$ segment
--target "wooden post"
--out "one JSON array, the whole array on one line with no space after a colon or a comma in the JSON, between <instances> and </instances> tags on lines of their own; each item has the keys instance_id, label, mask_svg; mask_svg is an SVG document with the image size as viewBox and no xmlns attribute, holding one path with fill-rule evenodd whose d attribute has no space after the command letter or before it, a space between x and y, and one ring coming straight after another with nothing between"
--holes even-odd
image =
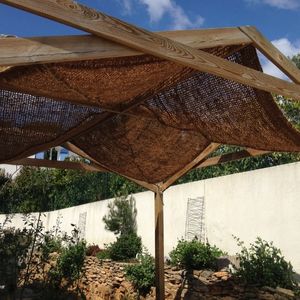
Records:
<instances>
[{"instance_id":1,"label":"wooden post","mask_svg":"<svg viewBox=\"0 0 300 300\"><path fill-rule=\"evenodd\" d=\"M164 235L163 212L163 192L159 189L155 193L155 265L156 287L156 300L165 300L165 293L164 270Z\"/></svg>"}]
</instances>

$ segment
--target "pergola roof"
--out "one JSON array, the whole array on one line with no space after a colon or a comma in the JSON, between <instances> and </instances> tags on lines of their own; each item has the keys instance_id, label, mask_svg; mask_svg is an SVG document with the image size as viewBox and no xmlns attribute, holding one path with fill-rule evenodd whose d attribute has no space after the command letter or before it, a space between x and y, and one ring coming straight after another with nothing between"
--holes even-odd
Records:
<instances>
[{"instance_id":1,"label":"pergola roof","mask_svg":"<svg viewBox=\"0 0 300 300\"><path fill-rule=\"evenodd\" d=\"M88 158L100 168L117 173L141 182L167 185L193 167L203 164L204 159L221 144L237 145L258 150L258 155L267 151L300 151L300 134L288 122L274 101L270 91L300 100L300 86L262 73L255 47L260 50L295 81L300 82L298 70L252 27L204 30L151 33L109 17L71 1L22 1L8 0L3 2L79 28L98 36L51 37L24 39L11 37L0 40L0 64L2 68L0 75L0 162L15 162L37 152L62 144Z\"/></svg>"},{"instance_id":2,"label":"pergola roof","mask_svg":"<svg viewBox=\"0 0 300 300\"><path fill-rule=\"evenodd\" d=\"M219 77L147 55L62 63L56 63L14 67L0 74L0 109L1 121L0 144L0 157L2 161L25 157L36 152L36 146L46 144L56 139L71 143L82 150L105 168L135 179L151 183L158 183L164 181L183 168L196 157L211 143L230 144L271 151L300 151L300 134L289 125L269 93ZM260 70L259 62L253 46L228 46L205 49L209 52L239 64ZM68 135L71 129L83 127L83 131Z\"/></svg>"}]
</instances>

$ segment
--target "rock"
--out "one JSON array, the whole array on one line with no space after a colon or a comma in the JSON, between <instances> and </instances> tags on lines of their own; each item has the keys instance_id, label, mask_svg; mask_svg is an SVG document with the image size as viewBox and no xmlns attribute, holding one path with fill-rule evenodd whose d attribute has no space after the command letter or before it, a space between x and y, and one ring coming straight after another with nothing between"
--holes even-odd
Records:
<instances>
[{"instance_id":1,"label":"rock","mask_svg":"<svg viewBox=\"0 0 300 300\"><path fill-rule=\"evenodd\" d=\"M286 297L293 298L295 296L293 291L286 289L278 287L277 286L276 291L279 295L286 296Z\"/></svg>"},{"instance_id":2,"label":"rock","mask_svg":"<svg viewBox=\"0 0 300 300\"><path fill-rule=\"evenodd\" d=\"M214 272L213 271L205 270L203 271L202 271L200 275L202 278L206 278L206 279L210 277Z\"/></svg>"},{"instance_id":3,"label":"rock","mask_svg":"<svg viewBox=\"0 0 300 300\"><path fill-rule=\"evenodd\" d=\"M214 276L218 278L220 278L224 277L228 278L229 274L228 272L216 272L212 274Z\"/></svg>"},{"instance_id":4,"label":"rock","mask_svg":"<svg viewBox=\"0 0 300 300\"><path fill-rule=\"evenodd\" d=\"M263 291L265 291L271 293L276 293L276 289L266 286L264 286L260 289Z\"/></svg>"},{"instance_id":5,"label":"rock","mask_svg":"<svg viewBox=\"0 0 300 300\"><path fill-rule=\"evenodd\" d=\"M172 300L176 299L181 300L199 300L203 299L212 300L256 299L263 300L280 300L297 299L292 291L280 288L275 289L268 287L260 288L256 286L248 286L238 283L225 267L216 272L208 270L196 270L187 272L176 267L166 266L165 270L165 289L166 293L165 300ZM138 299L137 293L132 285L125 276L125 266L133 264L131 263L125 263L113 262L110 260L105 260L100 263L98 259L94 257L87 257L84 264L83 275L78 282L80 290L87 300L111 300ZM140 300L155 300L155 289L153 286L148 295L140 297ZM76 292L76 284L68 286L66 281L65 285L71 293ZM51 265L56 263L57 255L53 254L54 260L46 264L44 270L45 270ZM35 275L34 280L44 280L39 273ZM28 298L31 297L30 292Z\"/></svg>"}]
</instances>

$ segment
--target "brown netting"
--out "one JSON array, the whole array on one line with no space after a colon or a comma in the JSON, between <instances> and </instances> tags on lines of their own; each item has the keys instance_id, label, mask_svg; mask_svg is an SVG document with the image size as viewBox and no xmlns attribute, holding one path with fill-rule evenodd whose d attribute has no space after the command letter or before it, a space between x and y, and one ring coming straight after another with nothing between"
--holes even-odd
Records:
<instances>
[{"instance_id":1,"label":"brown netting","mask_svg":"<svg viewBox=\"0 0 300 300\"><path fill-rule=\"evenodd\" d=\"M156 94L131 112L138 115L157 118L163 124L180 129L199 131L210 140L219 143L245 146L263 150L278 151L299 151L300 143L299 132L294 129L285 118L270 94L214 75L198 72L170 88ZM230 61L261 70L255 50L251 45L227 57Z\"/></svg>"},{"instance_id":2,"label":"brown netting","mask_svg":"<svg viewBox=\"0 0 300 300\"><path fill-rule=\"evenodd\" d=\"M286 120L269 93L263 92L241 84L212 75L200 72L147 55L132 57L118 58L79 62L18 67L7 70L0 75L0 115L1 119L0 138L0 161L12 159L24 151L62 136L72 128L99 115L104 117L100 123L69 139L73 143L107 168L133 178L153 183L163 181L194 159L211 142L230 144L274 151L300 151L300 135ZM234 46L206 49L212 54L227 58L231 61L259 70L261 69L255 50L252 46ZM123 115L103 112L104 109L112 111L123 111Z\"/></svg>"},{"instance_id":3,"label":"brown netting","mask_svg":"<svg viewBox=\"0 0 300 300\"><path fill-rule=\"evenodd\" d=\"M80 136L71 141L73 143L105 166L112 170L130 177L152 183L156 183L179 170L202 152L209 142L199 133L183 131L164 126L160 122L143 118L137 119L135 117L127 116L117 115L93 129L89 133Z\"/></svg>"},{"instance_id":4,"label":"brown netting","mask_svg":"<svg viewBox=\"0 0 300 300\"><path fill-rule=\"evenodd\" d=\"M54 99L58 99L86 105L97 105L104 109L114 109L118 111L123 108L126 103L131 102L135 98L143 98L151 96L160 90L170 86L196 71L177 64L148 55L137 56L85 61L15 67L0 74L0 88L8 90L21 92L38 96L42 96ZM242 46L228 46L207 49L206 51L219 56L225 57Z\"/></svg>"},{"instance_id":5,"label":"brown netting","mask_svg":"<svg viewBox=\"0 0 300 300\"><path fill-rule=\"evenodd\" d=\"M1 161L9 160L19 155L34 146L43 144L52 141L71 129L79 125L83 125L96 115L101 113L100 109L87 106L81 106L70 103L54 100L42 97L37 97L30 95L0 90L0 153Z\"/></svg>"}]
</instances>

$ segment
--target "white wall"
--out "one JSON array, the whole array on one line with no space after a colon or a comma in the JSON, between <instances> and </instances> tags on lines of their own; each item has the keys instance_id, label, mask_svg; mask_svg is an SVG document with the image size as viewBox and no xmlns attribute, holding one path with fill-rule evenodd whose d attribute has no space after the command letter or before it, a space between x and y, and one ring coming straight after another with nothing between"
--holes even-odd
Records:
<instances>
[{"instance_id":1,"label":"white wall","mask_svg":"<svg viewBox=\"0 0 300 300\"><path fill-rule=\"evenodd\" d=\"M165 233L165 256L169 253L175 245L178 239L185 236L187 204L188 198L205 197L205 215L206 235L210 243L216 245L230 254L235 254L238 249L232 235L238 236L247 243L252 242L258 236L269 241L273 241L276 246L280 248L287 259L291 261L296 271L300 274L300 162L281 166L226 176L190 183L174 186L167 190L164 195ZM63 215L61 228L65 231L71 231L71 223L79 224L80 214L86 213L85 237L88 242L102 246L115 240L114 235L104 229L102 218L107 212L107 205L109 200L105 200L47 213L43 222L48 230L55 225L58 214ZM142 192L134 195L138 212L137 218L138 232L142 237L144 245L154 254L154 201L152 192ZM21 215L14 215L13 224L18 227L22 226ZM0 223L4 221L4 215L0 215Z\"/></svg>"}]
</instances>

